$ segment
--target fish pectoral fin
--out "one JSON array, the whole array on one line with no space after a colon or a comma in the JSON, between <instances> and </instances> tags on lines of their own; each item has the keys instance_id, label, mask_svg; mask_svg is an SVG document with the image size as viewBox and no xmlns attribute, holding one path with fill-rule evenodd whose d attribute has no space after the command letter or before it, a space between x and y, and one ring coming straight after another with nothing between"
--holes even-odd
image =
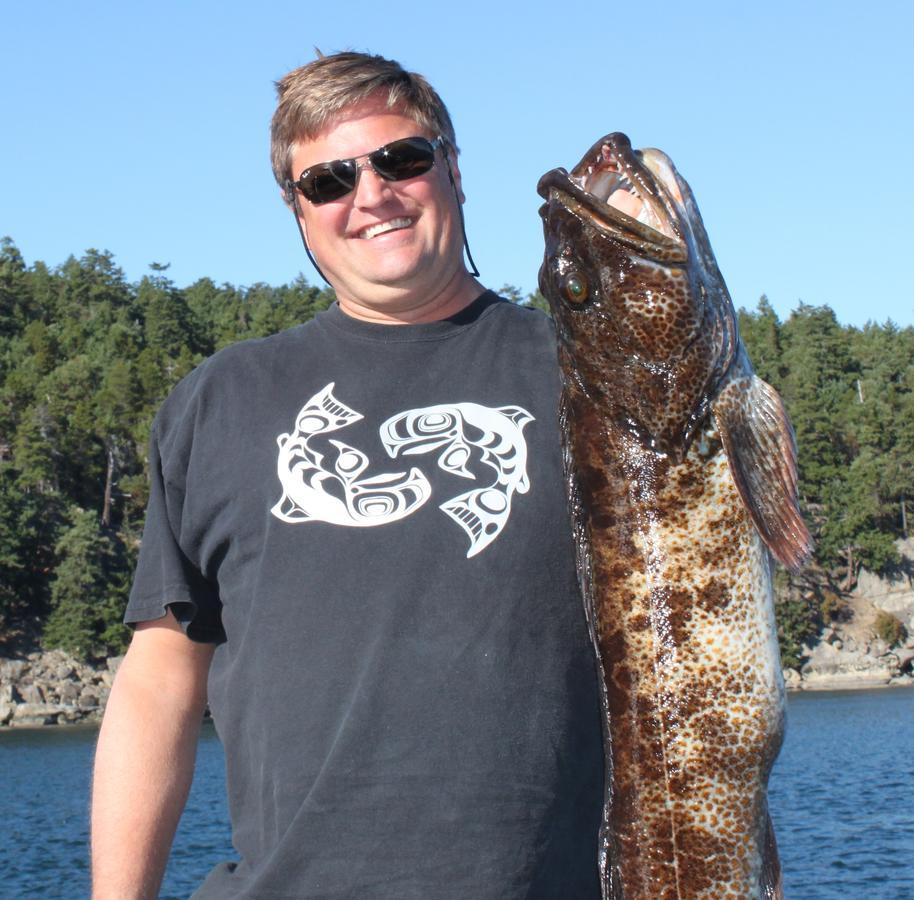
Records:
<instances>
[{"instance_id":1,"label":"fish pectoral fin","mask_svg":"<svg viewBox=\"0 0 914 900\"><path fill-rule=\"evenodd\" d=\"M725 383L712 404L712 410L734 480L756 528L775 557L792 571L798 571L812 551L813 542L799 508L796 444L792 427L780 396L772 387L752 373L744 370Z\"/></svg>"}]
</instances>

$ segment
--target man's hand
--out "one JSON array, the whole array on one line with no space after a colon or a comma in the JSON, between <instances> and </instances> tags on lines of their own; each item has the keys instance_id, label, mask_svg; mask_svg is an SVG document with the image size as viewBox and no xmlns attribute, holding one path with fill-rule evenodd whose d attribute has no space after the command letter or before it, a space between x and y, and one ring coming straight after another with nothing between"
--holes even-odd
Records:
<instances>
[{"instance_id":1,"label":"man's hand","mask_svg":"<svg viewBox=\"0 0 914 900\"><path fill-rule=\"evenodd\" d=\"M92 834L93 900L143 900L157 897L173 837L191 785L198 736L206 699L206 680L215 645L195 643L185 636L170 610L164 618L138 625L127 653L115 679L99 736L95 762L92 804Z\"/></svg>"}]
</instances>

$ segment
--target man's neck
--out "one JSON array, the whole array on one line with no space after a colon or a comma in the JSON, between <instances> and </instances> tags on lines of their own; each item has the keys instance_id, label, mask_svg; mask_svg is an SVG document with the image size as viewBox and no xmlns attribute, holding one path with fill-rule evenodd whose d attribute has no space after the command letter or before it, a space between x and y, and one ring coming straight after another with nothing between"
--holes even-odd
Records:
<instances>
[{"instance_id":1,"label":"man's neck","mask_svg":"<svg viewBox=\"0 0 914 900\"><path fill-rule=\"evenodd\" d=\"M395 295L382 302L364 302L338 292L338 300L341 311L353 318L378 324L398 325L427 323L452 317L465 308L484 292L485 288L464 270L444 289L431 298L425 295L419 296L405 292L399 296Z\"/></svg>"}]
</instances>

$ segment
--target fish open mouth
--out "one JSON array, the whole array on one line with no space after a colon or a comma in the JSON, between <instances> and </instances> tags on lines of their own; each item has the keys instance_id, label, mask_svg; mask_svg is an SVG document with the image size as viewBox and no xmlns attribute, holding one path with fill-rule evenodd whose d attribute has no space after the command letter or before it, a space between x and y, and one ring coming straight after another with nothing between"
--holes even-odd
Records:
<instances>
[{"instance_id":1,"label":"fish open mouth","mask_svg":"<svg viewBox=\"0 0 914 900\"><path fill-rule=\"evenodd\" d=\"M671 225L670 217L658 194L656 174L645 164L644 152L632 150L626 138L624 143L614 136L599 142L572 172L570 178L586 192L624 214L672 239L677 239L678 235ZM636 159L641 165L634 165Z\"/></svg>"},{"instance_id":2,"label":"fish open mouth","mask_svg":"<svg viewBox=\"0 0 914 900\"><path fill-rule=\"evenodd\" d=\"M650 149L635 152L625 134L613 133L602 138L593 145L570 173L560 168L546 173L540 180L536 190L547 200L554 197L578 215L585 215L598 226L625 242L644 248L653 247L668 252L684 247L684 239L678 221L678 209L682 204L682 196L672 164L662 152Z\"/></svg>"}]
</instances>

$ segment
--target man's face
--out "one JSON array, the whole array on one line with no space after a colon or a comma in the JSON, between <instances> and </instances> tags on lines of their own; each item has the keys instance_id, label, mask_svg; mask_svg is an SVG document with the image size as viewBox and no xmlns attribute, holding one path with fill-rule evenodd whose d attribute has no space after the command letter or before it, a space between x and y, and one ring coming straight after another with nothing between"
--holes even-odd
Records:
<instances>
[{"instance_id":1,"label":"man's face","mask_svg":"<svg viewBox=\"0 0 914 900\"><path fill-rule=\"evenodd\" d=\"M458 285L465 296L469 277L464 267L457 201L448 178L442 149L436 150L434 167L427 173L405 181L389 182L378 176L364 160L354 190L338 200L315 206L298 193L298 203L308 243L319 265L335 289L342 308L353 317L376 321L424 321L452 313L441 294ZM359 157L397 139L414 136L438 137L424 132L415 121L387 107L385 98L375 97L344 110L317 138L297 143L292 152L292 176L295 180L309 166L337 159ZM460 176L453 160L453 172L459 190Z\"/></svg>"}]
</instances>

